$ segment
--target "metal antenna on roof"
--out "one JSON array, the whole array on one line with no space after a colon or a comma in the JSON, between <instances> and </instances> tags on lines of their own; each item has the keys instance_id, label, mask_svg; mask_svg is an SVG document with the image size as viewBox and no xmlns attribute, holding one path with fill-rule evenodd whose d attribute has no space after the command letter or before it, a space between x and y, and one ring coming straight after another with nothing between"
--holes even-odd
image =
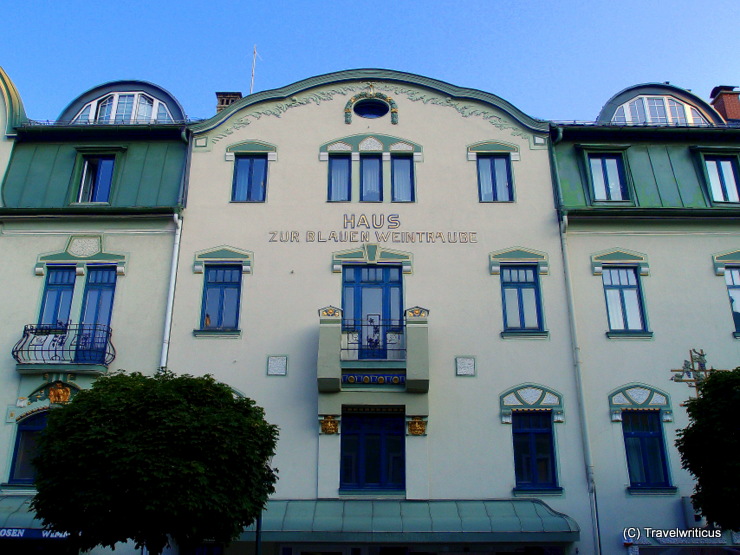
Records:
<instances>
[{"instance_id":1,"label":"metal antenna on roof","mask_svg":"<svg viewBox=\"0 0 740 555\"><path fill-rule=\"evenodd\" d=\"M258 57L262 60L261 56L259 56L259 55L256 48L256 44L255 43L253 50L253 58L251 76L250 90L249 92L250 96L253 92L254 86L255 71L256 63L257 56Z\"/></svg>"}]
</instances>

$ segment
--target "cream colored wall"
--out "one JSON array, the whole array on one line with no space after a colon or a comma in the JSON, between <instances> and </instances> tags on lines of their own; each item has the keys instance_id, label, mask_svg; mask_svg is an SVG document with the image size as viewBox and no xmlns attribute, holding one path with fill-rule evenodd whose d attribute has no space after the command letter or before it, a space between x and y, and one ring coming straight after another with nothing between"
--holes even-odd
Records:
<instances>
[{"instance_id":1,"label":"cream colored wall","mask_svg":"<svg viewBox=\"0 0 740 555\"><path fill-rule=\"evenodd\" d=\"M174 225L169 221L150 221L129 218L94 222L31 219L23 220L7 220L0 222L0 283L4 285L0 292L0 304L3 316L0 327L0 390L6 417L0 428L0 443L10 447L0 458L0 480L6 481L9 473L15 435L14 421L8 422L7 411L14 408L19 415L47 403L33 403L22 409L15 409L17 397L27 395L45 382L42 375L21 378L12 355L12 347L22 337L24 325L37 323L46 280L46 276L35 276L34 269L40 254L65 251L70 235L102 235L103 251L127 255L125 275L117 277L111 324L112 340L117 355L108 370L123 369L151 374L155 372L159 364L167 287L170 269ZM77 276L77 283L83 288L76 288L72 307L81 307L81 298L76 294L84 289L85 276ZM79 374L74 382L83 384L90 380ZM72 321L79 322L79 310L73 310Z\"/></svg>"},{"instance_id":2,"label":"cream colored wall","mask_svg":"<svg viewBox=\"0 0 740 555\"><path fill-rule=\"evenodd\" d=\"M305 243L305 231L342 230L344 214L399 214L400 231L475 231L477 244L386 244L382 246L413 253L413 274L404 276L404 307L421 306L429 309L430 377L428 436L407 438L407 498L510 498L514 484L511 426L500 423L499 393L517 384L534 381L562 393L567 421L556 424L558 472L566 494L546 499L547 504L576 518L582 528L583 546L590 545L589 522L558 234L546 146L532 149L530 133L521 129L499 129L481 116L463 116L450 106L414 101L404 94L393 94L399 110L399 125L391 125L389 116L371 121L355 115L350 125L344 124L345 95L284 111L280 116L251 117L247 114L275 107L269 104L244 109L231 118L249 120L249 125L231 129L230 121L202 136L209 137L209 147L193 149L179 271L169 367L177 372L210 373L253 398L266 409L268 419L282 428L275 464L281 471L276 498L309 498L338 492L338 469L319 468L316 372L319 308L328 305L341 306L341 273L331 273L332 252L358 247L360 243ZM320 145L352 134L385 133L423 145L423 161L416 163L416 203L327 203L327 162L318 161ZM540 277L549 339L501 339L503 324L499 276L489 274L488 253L517 245L548 253L551 273ZM204 275L192 273L194 253L221 244L254 251L254 274L243 276L240 323L242 337L234 339L192 337L199 323ZM512 162L516 199L514 203L478 203L476 163L467 159L466 146L481 141L501 141L517 145L522 159ZM270 162L266 203L230 203L233 163L224 159L227 145L249 140L265 141L277 146L277 161ZM266 356L287 353L289 361L288 377L266 377ZM474 355L477 363L477 377L455 377L455 356ZM269 243L270 231L299 231L299 243ZM339 441L325 440L336 452L326 460L339 460ZM469 107L503 115L490 106L466 102ZM231 133L214 144L210 141L226 128Z\"/></svg>"},{"instance_id":3,"label":"cream colored wall","mask_svg":"<svg viewBox=\"0 0 740 555\"><path fill-rule=\"evenodd\" d=\"M657 528L684 528L684 520L681 497L691 495L694 484L689 474L681 468L679 455L674 446L677 431L689 424L682 402L696 393L685 384L672 382L670 369L680 369L691 348L702 349L708 354L708 364L716 368L735 368L740 362L740 341L731 337L734 328L724 277L714 275L712 254L740 248L740 233L729 227L700 225L686 226L661 223L660 227L647 225L602 226L595 228L572 225L567 232L568 250L574 291L579 343L583 364L584 388L588 393L587 404L592 450L594 459L605 553L622 552L622 529L629 526L649 526ZM670 394L674 422L664 422L663 428L672 483L680 490L674 495L627 495L629 481L621 423L610 420L608 396L613 390L633 382L645 384ZM641 278L649 327L654 333L653 339L609 339L604 335L608 329L607 316L601 276L592 275L590 255L615 246L647 254L650 274Z\"/></svg>"}]
</instances>

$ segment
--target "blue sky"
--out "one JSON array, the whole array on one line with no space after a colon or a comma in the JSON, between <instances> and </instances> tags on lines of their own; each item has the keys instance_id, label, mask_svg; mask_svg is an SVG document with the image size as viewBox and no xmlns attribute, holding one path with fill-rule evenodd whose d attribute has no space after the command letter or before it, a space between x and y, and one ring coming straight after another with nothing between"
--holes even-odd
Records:
<instances>
[{"instance_id":1,"label":"blue sky","mask_svg":"<svg viewBox=\"0 0 740 555\"><path fill-rule=\"evenodd\" d=\"M620 2L561 0L481 0L469 2L439 0L379 2L180 0L176 2L125 0L114 2L26 0L7 5L0 40L3 54L0 63L18 87L30 118L53 121L77 95L103 82L121 79L139 79L154 82L175 94L190 118L209 118L215 111L215 91L249 91L253 44L262 56L257 63L255 91L277 88L314 75L351 68L380 67L420 74L460 86L480 89L500 96L533 117L560 120L593 120L610 96L632 84L665 81L691 90L706 100L715 85L740 85L740 0L625 0Z\"/></svg>"}]
</instances>

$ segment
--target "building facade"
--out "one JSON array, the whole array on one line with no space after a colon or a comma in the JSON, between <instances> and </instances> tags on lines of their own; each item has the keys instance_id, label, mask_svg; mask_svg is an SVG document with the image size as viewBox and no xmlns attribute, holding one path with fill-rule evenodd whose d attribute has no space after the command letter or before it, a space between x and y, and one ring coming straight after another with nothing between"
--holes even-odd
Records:
<instances>
[{"instance_id":1,"label":"building facade","mask_svg":"<svg viewBox=\"0 0 740 555\"><path fill-rule=\"evenodd\" d=\"M694 486L673 445L676 431L688 423L682 403L691 393L685 383L670 380L692 349L704 350L718 369L737 366L740 318L726 298L740 300L739 133L730 110L738 92L723 86L714 91L716 109L689 92L663 83L631 87L610 98L594 124L560 124L533 119L497 96L402 72L349 69L247 96L220 92L218 113L206 121L184 124L183 110L170 94L149 82L121 81L94 88L73 101L53 126L24 121L17 93L6 95L6 170L2 188L0 250L9 261L0 272L7 317L0 332L6 422L0 440L10 448L1 464L3 530L40 531L27 510L34 475L26 456L50 406L68 400L108 369L209 374L256 401L282 432L274 461L281 477L257 530L249 529L224 554L253 553L257 539L265 555L386 555L452 552L565 554L682 553L700 544L716 550L740 541L731 535L669 542L622 533L625 528L691 529L699 523L686 501Z\"/></svg>"}]
</instances>

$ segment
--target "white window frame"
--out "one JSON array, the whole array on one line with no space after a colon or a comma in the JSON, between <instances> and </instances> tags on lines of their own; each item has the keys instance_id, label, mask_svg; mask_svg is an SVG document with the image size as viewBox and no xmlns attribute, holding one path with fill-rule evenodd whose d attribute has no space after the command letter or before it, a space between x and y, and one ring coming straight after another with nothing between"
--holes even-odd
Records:
<instances>
[{"instance_id":1,"label":"white window frame","mask_svg":"<svg viewBox=\"0 0 740 555\"><path fill-rule=\"evenodd\" d=\"M622 104L616 109L611 121L613 123L619 123L639 125L642 124L665 125L709 125L708 121L702 113L696 107L686 103L670 95L639 95ZM650 101L660 100L666 115L666 121L658 121L650 114ZM642 105L645 116L645 121L641 121L633 118L631 109L633 104L639 103ZM685 121L682 122L674 117L671 112L671 102L683 107L684 111ZM618 118L617 113L622 110L622 116Z\"/></svg>"},{"instance_id":2,"label":"white window frame","mask_svg":"<svg viewBox=\"0 0 740 555\"><path fill-rule=\"evenodd\" d=\"M172 123L174 120L166 104L154 97L141 91L119 91L106 94L90 102L83 106L72 121L72 123L125 124ZM116 121L120 97L134 96L133 107L130 117L123 121ZM152 100L152 109L150 117L144 120L137 119L139 105L141 96ZM104 120L98 119L97 114L100 105L109 98L113 98L112 108L109 117ZM163 107L169 119L165 121L158 120L159 107ZM89 106L89 110L85 118L81 119L82 115Z\"/></svg>"}]
</instances>

